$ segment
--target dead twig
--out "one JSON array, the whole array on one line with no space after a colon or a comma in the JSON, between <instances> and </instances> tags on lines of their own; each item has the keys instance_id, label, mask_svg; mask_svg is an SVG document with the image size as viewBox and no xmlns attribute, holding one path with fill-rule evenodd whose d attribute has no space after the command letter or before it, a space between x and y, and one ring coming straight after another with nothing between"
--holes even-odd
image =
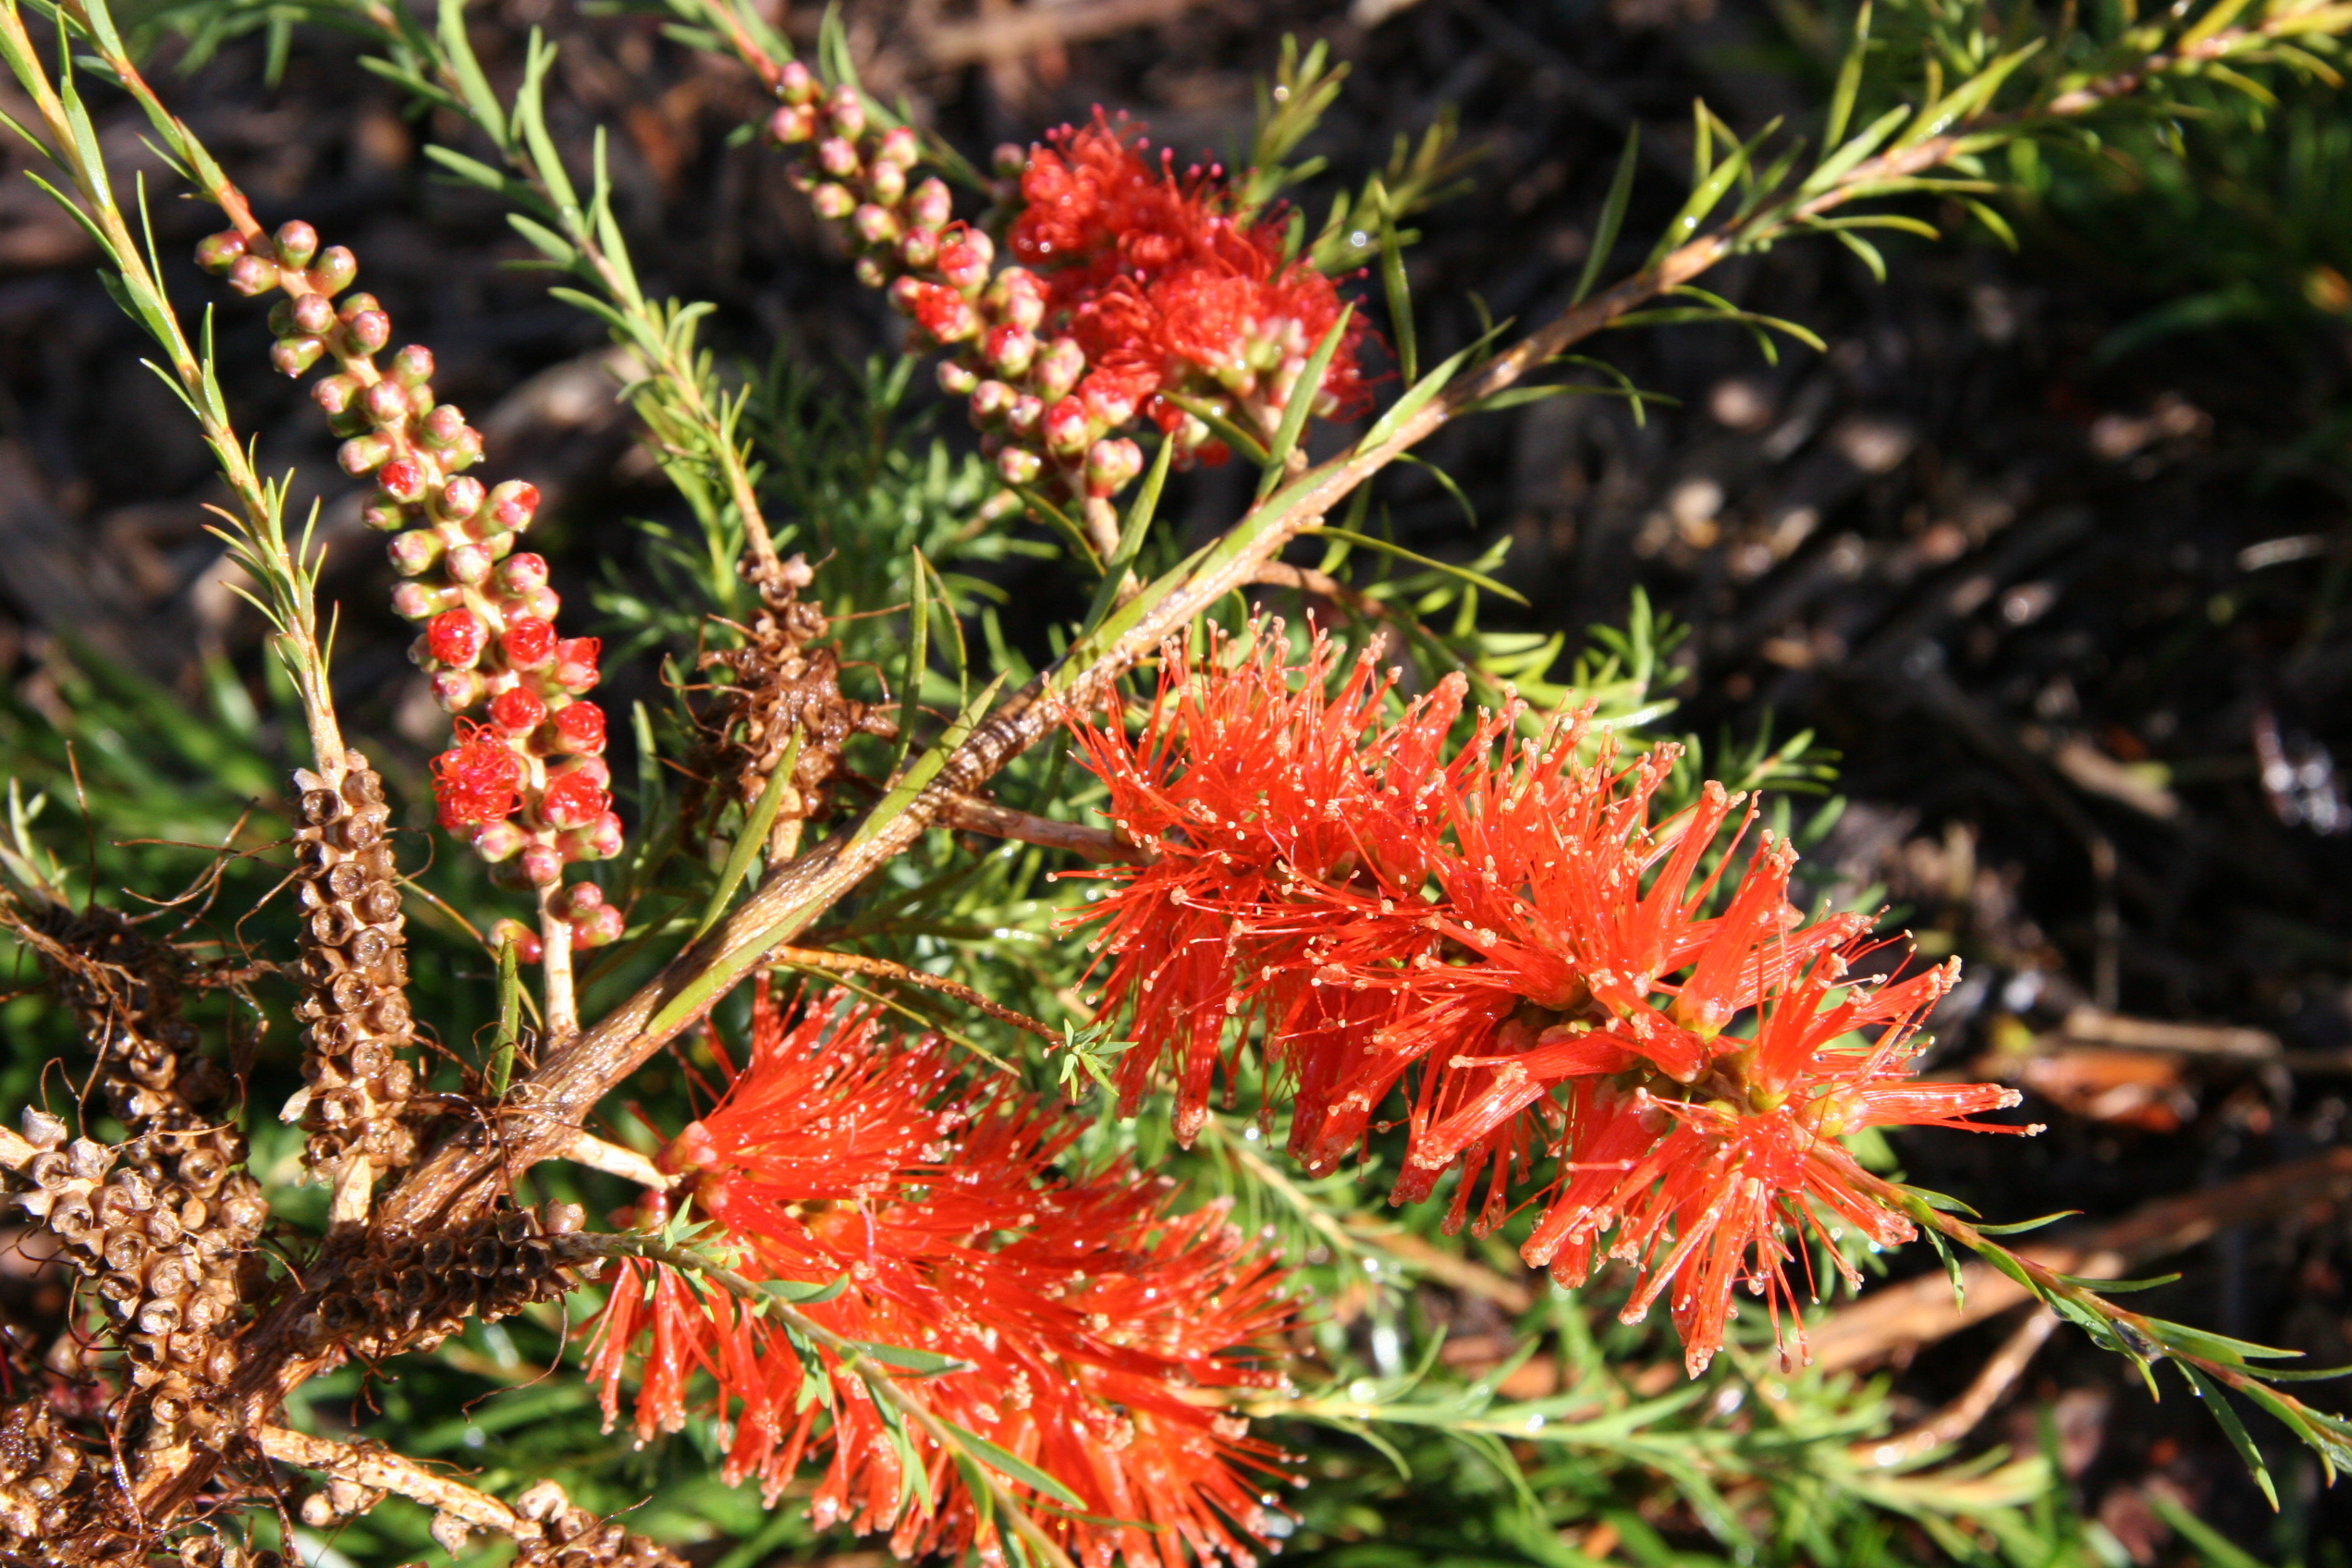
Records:
<instances>
[{"instance_id":1,"label":"dead twig","mask_svg":"<svg viewBox=\"0 0 2352 1568\"><path fill-rule=\"evenodd\" d=\"M885 978L949 996L1003 1023L1021 1029L1051 1045L1062 1045L1062 1036L1042 1023L996 1002L968 986L919 971L891 960L856 953L779 946L768 953L772 963Z\"/></svg>"},{"instance_id":2,"label":"dead twig","mask_svg":"<svg viewBox=\"0 0 2352 1568\"><path fill-rule=\"evenodd\" d=\"M1124 839L1111 830L1049 819L1003 806L978 794L958 796L948 802L939 819L941 826L1072 852L1093 861L1148 864L1158 857L1150 851Z\"/></svg>"},{"instance_id":3,"label":"dead twig","mask_svg":"<svg viewBox=\"0 0 2352 1568\"><path fill-rule=\"evenodd\" d=\"M538 1539L544 1528L488 1494L449 1477L437 1475L388 1450L316 1437L265 1425L255 1434L263 1452L271 1459L349 1480L372 1491L392 1491L478 1528L492 1529L519 1539Z\"/></svg>"},{"instance_id":4,"label":"dead twig","mask_svg":"<svg viewBox=\"0 0 2352 1568\"><path fill-rule=\"evenodd\" d=\"M2023 1375L2035 1354L2058 1326L2058 1317L2046 1307L2037 1307L2021 1322L1978 1372L1966 1390L1922 1424L1889 1438L1852 1445L1848 1453L1858 1462L1878 1468L1888 1468L1923 1457L1963 1438L1974 1429Z\"/></svg>"}]
</instances>

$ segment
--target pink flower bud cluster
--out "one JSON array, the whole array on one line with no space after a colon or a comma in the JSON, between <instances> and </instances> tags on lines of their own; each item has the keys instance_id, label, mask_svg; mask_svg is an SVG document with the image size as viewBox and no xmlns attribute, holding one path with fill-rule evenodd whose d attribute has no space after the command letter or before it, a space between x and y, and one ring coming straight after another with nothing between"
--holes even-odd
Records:
<instances>
[{"instance_id":1,"label":"pink flower bud cluster","mask_svg":"<svg viewBox=\"0 0 2352 1568\"><path fill-rule=\"evenodd\" d=\"M1133 395L1089 381L1087 357L1075 337L1046 332L1049 294L1045 280L1023 267L994 271L995 246L986 233L952 219L949 191L937 177L911 181L920 145L912 129L872 126L855 87L824 90L803 66L786 65L767 131L778 143L808 150L794 177L821 217L843 225L862 283L887 289L891 305L911 318L930 343L949 352L937 372L942 389L965 398L986 455L1007 484L1034 489L1050 501L1107 500L1142 472L1142 450L1121 431L1139 411Z\"/></svg>"},{"instance_id":2,"label":"pink flower bud cluster","mask_svg":"<svg viewBox=\"0 0 2352 1568\"><path fill-rule=\"evenodd\" d=\"M584 697L597 683L598 639L560 637L555 625L559 607L544 557L514 549L540 503L535 487L515 480L487 487L464 472L481 460L482 438L457 407L435 401L431 351L411 344L375 362L391 340L391 321L373 296L347 291L359 269L349 249L320 246L315 229L298 219L268 237L230 229L199 243L198 263L247 297L283 291L271 312L274 365L292 377L330 358L336 368L314 384L312 393L342 441L338 462L353 477L373 475L377 487L361 514L369 526L392 534L388 555L404 580L392 595L396 613L424 627L410 657L431 676L435 700L456 718L454 744L432 763L441 826L466 834L506 885L543 888L561 883L567 863L611 858L622 849L622 823L611 808L604 711ZM609 942L620 933L620 913L585 882L565 889L556 900L578 947Z\"/></svg>"}]
</instances>

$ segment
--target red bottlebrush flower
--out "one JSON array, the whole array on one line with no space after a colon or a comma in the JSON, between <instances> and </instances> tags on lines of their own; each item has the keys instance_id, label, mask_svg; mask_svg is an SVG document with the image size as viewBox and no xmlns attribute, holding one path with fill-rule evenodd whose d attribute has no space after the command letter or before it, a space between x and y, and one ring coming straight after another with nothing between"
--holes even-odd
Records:
<instances>
[{"instance_id":1,"label":"red bottlebrush flower","mask_svg":"<svg viewBox=\"0 0 2352 1568\"><path fill-rule=\"evenodd\" d=\"M610 804L610 796L593 775L585 771L573 771L550 779L542 795L539 806L540 815L550 825L559 828L581 827L594 823L606 814Z\"/></svg>"},{"instance_id":2,"label":"red bottlebrush flower","mask_svg":"<svg viewBox=\"0 0 2352 1568\"><path fill-rule=\"evenodd\" d=\"M500 647L509 666L518 669L530 670L543 668L556 657L557 640L554 627L548 621L533 617L523 616L513 619L499 637Z\"/></svg>"},{"instance_id":3,"label":"red bottlebrush flower","mask_svg":"<svg viewBox=\"0 0 2352 1568\"><path fill-rule=\"evenodd\" d=\"M500 693L491 702L491 717L497 727L510 734L524 735L534 729L545 719L546 704L534 693L518 685Z\"/></svg>"},{"instance_id":4,"label":"red bottlebrush flower","mask_svg":"<svg viewBox=\"0 0 2352 1568\"><path fill-rule=\"evenodd\" d=\"M830 1331L866 1341L914 1346L973 1363L973 1370L897 1382L905 1397L1051 1474L1081 1497L1083 1509L1039 1515L1039 1524L1087 1568L1249 1558L1249 1541L1267 1533L1256 1473L1272 1473L1279 1454L1199 1395L1268 1385L1256 1348L1290 1317L1280 1273L1225 1220L1223 1206L1171 1214L1172 1184L1123 1166L1068 1176L1054 1170L1078 1126L1016 1090L969 1085L938 1042L891 1043L873 1012L819 1006L788 1027L763 984L756 994L751 1058L717 1106L671 1144L663 1163L684 1173L695 1213L717 1222L742 1273L753 1279L845 1283L840 1295L799 1309ZM760 1476L772 1501L808 1453L826 1454L811 1512L818 1524L883 1531L900 1554L996 1549L952 1466L918 1427L909 1433L925 1464L928 1505L902 1508L899 1453L858 1375L817 1351L827 1389L809 1398L806 1366L776 1324L730 1299L700 1293L676 1272L631 1265L615 1283L591 1364L609 1419L617 1415L625 1356L643 1347L635 1420L641 1438L681 1425L700 1371L732 1423L727 1477Z\"/></svg>"},{"instance_id":5,"label":"red bottlebrush flower","mask_svg":"<svg viewBox=\"0 0 2352 1568\"><path fill-rule=\"evenodd\" d=\"M1009 237L1015 258L1045 274L1050 315L1065 315L1091 369L1079 392L1090 404L1150 405L1162 429L1176 430L1187 416L1156 396L1163 392L1239 397L1254 414L1279 416L1315 348L1341 318L1342 303L1332 282L1305 261L1287 261L1286 224L1279 212L1243 219L1219 170L1194 170L1180 178L1167 152L1153 164L1141 139L1098 114L1086 127L1063 127L1032 153L1021 181L1026 205ZM1369 405L1370 391L1359 365L1369 325L1353 315L1320 387L1310 389L1314 412L1349 418Z\"/></svg>"},{"instance_id":6,"label":"red bottlebrush flower","mask_svg":"<svg viewBox=\"0 0 2352 1568\"><path fill-rule=\"evenodd\" d=\"M522 760L487 728L460 718L457 722L457 744L432 760L432 769L440 826L448 828L502 821L517 808L525 774Z\"/></svg>"},{"instance_id":7,"label":"red bottlebrush flower","mask_svg":"<svg viewBox=\"0 0 2352 1568\"><path fill-rule=\"evenodd\" d=\"M1331 924L1292 895L1307 883L1362 879L1402 889L1420 874L1422 853L1415 816L1426 802L1383 782L1366 755L1399 752L1403 737L1442 733L1464 693L1458 677L1415 706L1404 724L1385 732L1378 713L1392 682L1361 658L1336 694L1325 694L1337 654L1318 632L1303 671L1286 667L1281 623L1261 628L1257 646L1230 667L1191 670L1184 649L1163 648L1161 691L1140 736L1131 741L1119 727L1078 729L1084 762L1110 789L1109 815L1122 834L1157 852L1152 865L1070 874L1104 877L1117 884L1087 919L1104 923L1100 942L1117 953L1105 997L1133 1010L1139 1047L1122 1056L1117 1083L1123 1110L1132 1114L1161 1058L1174 1059L1178 1073L1177 1133L1188 1142L1202 1123L1228 1021L1248 1011L1288 1023L1268 1044L1277 1060L1317 1077L1296 1060L1292 1041L1306 1037L1297 1020L1322 964L1313 938Z\"/></svg>"},{"instance_id":8,"label":"red bottlebrush flower","mask_svg":"<svg viewBox=\"0 0 2352 1568\"><path fill-rule=\"evenodd\" d=\"M442 665L456 668L470 668L477 662L487 637L487 626L469 609L459 607L443 612L429 621L426 633L427 648L432 657Z\"/></svg>"},{"instance_id":9,"label":"red bottlebrush flower","mask_svg":"<svg viewBox=\"0 0 2352 1568\"><path fill-rule=\"evenodd\" d=\"M601 707L590 702L575 702L557 711L555 717L555 726L561 749L573 753L586 755L603 752L606 744L606 718Z\"/></svg>"},{"instance_id":10,"label":"red bottlebrush flower","mask_svg":"<svg viewBox=\"0 0 2352 1568\"><path fill-rule=\"evenodd\" d=\"M1377 1109L1403 1084L1408 1146L1394 1201L1418 1201L1460 1167L1450 1225L1498 1225L1515 1202L1512 1189L1547 1154L1559 1158L1525 1257L1576 1284L1601 1253L1636 1265L1635 1317L1667 1290L1694 1370L1720 1346L1733 1284L1764 1293L1778 1323L1795 1297L1782 1272L1796 1231L1831 1214L1885 1245L1911 1235L1835 1139L1862 1126L1905 1124L1991 1130L1971 1118L2017 1102L1997 1084L1919 1084L1906 1075L1919 1021L1955 980L1956 964L1898 980L1849 974L1874 946L1860 914L1805 922L1787 898L1794 850L1766 832L1719 901L1755 809L1710 784L1692 807L1653 823L1652 804L1674 761L1665 747L1625 768L1579 714L1512 748L1513 712L1482 716L1449 762L1440 753L1464 694L1457 680L1382 722L1388 690L1359 669L1327 700L1332 661L1319 639L1302 670L1287 670L1270 638L1243 660L1164 658L1162 692L1139 737L1081 726L1078 739L1122 832L1157 851L1153 864L1093 873L1117 884L1095 913L1115 958L1106 998L1129 1010L1141 1047L1122 1060L1121 1105L1131 1110L1161 1058L1175 1059L1179 1133L1197 1128L1218 1060L1260 1024L1265 1060L1292 1094L1292 1152L1325 1170L1361 1142Z\"/></svg>"}]
</instances>

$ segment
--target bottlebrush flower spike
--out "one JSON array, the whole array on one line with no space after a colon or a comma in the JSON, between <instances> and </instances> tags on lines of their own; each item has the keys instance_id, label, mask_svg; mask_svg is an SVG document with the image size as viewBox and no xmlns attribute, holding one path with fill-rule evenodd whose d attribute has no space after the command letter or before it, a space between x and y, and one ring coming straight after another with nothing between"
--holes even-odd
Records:
<instances>
[{"instance_id":1,"label":"bottlebrush flower spike","mask_svg":"<svg viewBox=\"0 0 2352 1568\"><path fill-rule=\"evenodd\" d=\"M850 1339L914 1347L972 1363L974 1370L900 1382L907 1397L1063 1481L1085 1506L1038 1520L1086 1568L1252 1558L1250 1543L1268 1533L1260 1489L1280 1456L1200 1394L1274 1384L1257 1351L1292 1316L1281 1271L1226 1220L1224 1205L1171 1214L1172 1183L1122 1165L1071 1176L1054 1170L1080 1127L1022 1092L969 1084L939 1041L893 1042L874 1012L819 1000L790 1025L762 980L755 996L750 1058L717 1106L671 1142L663 1163L687 1179L678 1190L752 1279L847 1283L841 1294L800 1310ZM809 1372L779 1325L725 1297L703 1295L673 1271L631 1261L614 1284L590 1366L610 1422L631 1353L643 1366L633 1417L641 1439L682 1425L698 1371L711 1379L706 1402L729 1422L728 1479L758 1476L772 1501L809 1452L827 1453L812 1508L816 1523L885 1532L899 1555L997 1548L948 1459L919 1429L909 1432L928 1470L928 1505L902 1508L899 1452L857 1374L820 1349L824 1388L803 1389Z\"/></svg>"},{"instance_id":2,"label":"bottlebrush flower spike","mask_svg":"<svg viewBox=\"0 0 2352 1568\"><path fill-rule=\"evenodd\" d=\"M336 367L312 391L343 444L338 459L353 477L374 474L378 488L361 513L368 525L393 533L388 553L404 580L393 594L396 612L425 628L410 651L443 708L454 716L487 715L486 726L458 716L456 742L432 763L442 827L470 832L474 847L509 884L555 890L568 863L613 857L622 846L622 827L603 789L602 764L549 765L559 756L592 758L604 748L605 715L583 696L596 684L596 639L559 639L553 623L560 606L543 557L514 550L540 504L535 487L515 480L487 487L465 472L482 459L482 437L455 406L439 403L431 386L435 356L422 346L401 347L383 368L374 360L391 342L392 323L373 295L344 293L357 278L358 260L346 247L322 247L314 228L298 219L271 235L234 228L199 244L198 263L248 297L281 289L287 298L271 310L275 365L291 377L329 358ZM571 946L594 946L619 934L618 911L570 930Z\"/></svg>"},{"instance_id":3,"label":"bottlebrush flower spike","mask_svg":"<svg viewBox=\"0 0 2352 1568\"><path fill-rule=\"evenodd\" d=\"M1160 1059L1176 1063L1180 1134L1198 1125L1219 1052L1231 1062L1253 1020L1278 1084L1293 1090L1292 1151L1313 1170L1328 1170L1364 1139L1372 1117L1402 1084L1408 1144L1392 1202L1426 1199L1449 1170L1460 1172L1448 1226L1500 1224L1521 1181L1548 1155L1558 1161L1524 1256L1574 1285L1605 1256L1635 1265L1635 1318L1668 1291L1694 1374L1719 1348L1735 1284L1756 1291L1801 1355L1788 1264L1794 1236L1832 1214L1882 1245L1910 1238L1910 1220L1873 1202L1838 1136L1872 1125L1926 1125L2014 1133L1972 1119L2019 1101L1998 1084L1921 1084L1908 1076L1920 1021L1957 977L1956 962L1902 979L1859 972L1864 958L1908 952L1908 943L1869 942L1868 917L1843 913L1807 923L1787 899L1794 848L1764 832L1712 915L1755 807L1711 783L1685 811L1650 820L1675 756L1667 747L1626 766L1582 713L1562 716L1539 741L1509 742L1515 713L1481 715L1450 762L1439 752L1463 700L1458 680L1381 721L1392 688L1360 666L1327 700L1335 660L1318 635L1301 667L1286 667L1279 626L1239 661L1164 652L1161 694L1134 741L1118 725L1073 724L1084 763L1107 782L1118 827L1157 853L1151 864L1089 872L1114 886L1087 915L1115 956L1105 999L1130 1011L1140 1047L1121 1062L1122 1109L1132 1111Z\"/></svg>"}]
</instances>

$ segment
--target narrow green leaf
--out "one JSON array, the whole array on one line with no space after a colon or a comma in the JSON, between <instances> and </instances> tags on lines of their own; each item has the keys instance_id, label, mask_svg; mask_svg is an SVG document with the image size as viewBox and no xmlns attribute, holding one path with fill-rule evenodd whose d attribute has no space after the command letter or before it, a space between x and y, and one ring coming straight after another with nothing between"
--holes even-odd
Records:
<instances>
[{"instance_id":1,"label":"narrow green leaf","mask_svg":"<svg viewBox=\"0 0 2352 1568\"><path fill-rule=\"evenodd\" d=\"M1172 437L1163 436L1153 462L1129 508L1117 548L1097 587L1081 628L1080 638L1092 631L1116 603L1117 594L1128 570L1139 554L1157 508L1174 456L1175 443Z\"/></svg>"},{"instance_id":2,"label":"narrow green leaf","mask_svg":"<svg viewBox=\"0 0 2352 1568\"><path fill-rule=\"evenodd\" d=\"M915 718L921 701L921 683L927 668L930 612L928 574L918 562L913 577L906 653L900 677L900 732L889 772L895 774L902 765L913 742Z\"/></svg>"},{"instance_id":3,"label":"narrow green leaf","mask_svg":"<svg viewBox=\"0 0 2352 1568\"><path fill-rule=\"evenodd\" d=\"M2228 1399L2225 1390L2190 1363L2175 1361L2175 1365L2203 1400L2274 1511L2280 1506L2275 1488L2263 1457Z\"/></svg>"},{"instance_id":4,"label":"narrow green leaf","mask_svg":"<svg viewBox=\"0 0 2352 1568\"><path fill-rule=\"evenodd\" d=\"M2057 1276L2063 1282L2102 1294L2131 1293L2162 1287L2176 1281L2183 1276L2177 1272L2162 1276L2135 1280L2116 1280L2092 1279L2063 1274Z\"/></svg>"},{"instance_id":5,"label":"narrow green leaf","mask_svg":"<svg viewBox=\"0 0 2352 1568\"><path fill-rule=\"evenodd\" d=\"M1907 104L1889 110L1869 127L1832 153L1826 155L1822 163L1799 189L1799 195L1813 195L1837 185L1854 168L1876 152L1913 112Z\"/></svg>"},{"instance_id":6,"label":"narrow green leaf","mask_svg":"<svg viewBox=\"0 0 2352 1568\"><path fill-rule=\"evenodd\" d=\"M1597 284L1620 235L1635 177L1640 129L1637 122L1629 131L1580 276L1571 300L1572 306L1583 302Z\"/></svg>"},{"instance_id":7,"label":"narrow green leaf","mask_svg":"<svg viewBox=\"0 0 2352 1568\"><path fill-rule=\"evenodd\" d=\"M514 128L528 150L532 165L562 215L576 223L581 215L579 198L545 126L544 104L544 79L556 55L556 48L533 27L527 44L525 77L517 95L513 114Z\"/></svg>"},{"instance_id":8,"label":"narrow green leaf","mask_svg":"<svg viewBox=\"0 0 2352 1568\"><path fill-rule=\"evenodd\" d=\"M1409 419L1450 385L1456 374L1488 338L1484 336L1477 341L1444 360L1392 403L1355 444L1359 451L1370 451L1388 442Z\"/></svg>"},{"instance_id":9,"label":"narrow green leaf","mask_svg":"<svg viewBox=\"0 0 2352 1568\"><path fill-rule=\"evenodd\" d=\"M1381 270L1401 374L1407 386L1415 383L1418 376L1415 331L1410 290L1403 258L1403 250L1383 193L1381 218Z\"/></svg>"},{"instance_id":10,"label":"narrow green leaf","mask_svg":"<svg viewBox=\"0 0 2352 1568\"><path fill-rule=\"evenodd\" d=\"M1281 420L1269 445L1257 492L1260 501L1283 479L1291 454L1296 448L1334 355L1352 321L1354 303L1345 306L1310 357L1291 391Z\"/></svg>"},{"instance_id":11,"label":"narrow green leaf","mask_svg":"<svg viewBox=\"0 0 2352 1568\"><path fill-rule=\"evenodd\" d=\"M1059 1480L1005 1449L952 1422L940 1418L941 1425L956 1435L957 1441L968 1446L985 1464L1006 1477L1072 1509L1084 1509L1084 1501Z\"/></svg>"},{"instance_id":12,"label":"narrow green leaf","mask_svg":"<svg viewBox=\"0 0 2352 1568\"><path fill-rule=\"evenodd\" d=\"M551 262L568 269L577 265L581 253L568 240L521 213L510 212L507 215L508 223L529 242Z\"/></svg>"},{"instance_id":13,"label":"narrow green leaf","mask_svg":"<svg viewBox=\"0 0 2352 1568\"><path fill-rule=\"evenodd\" d=\"M1381 538L1341 527L1323 525L1300 531L1303 535L1326 536L1337 538L1411 562L1421 567L1454 577L1523 606L1530 604L1525 597L1500 582L1470 569L1419 555Z\"/></svg>"},{"instance_id":14,"label":"narrow green leaf","mask_svg":"<svg viewBox=\"0 0 2352 1568\"><path fill-rule=\"evenodd\" d=\"M2079 1216L2082 1210L2063 1210L2025 1220L2003 1224L1978 1223L1974 1228L1981 1234L1991 1236L2004 1236L2029 1232L2064 1219Z\"/></svg>"},{"instance_id":15,"label":"narrow green leaf","mask_svg":"<svg viewBox=\"0 0 2352 1568\"><path fill-rule=\"evenodd\" d=\"M1863 0L1857 11L1852 42L1840 67L1824 131L1823 146L1826 154L1836 147L1849 122L1863 72L1872 16L1871 0Z\"/></svg>"},{"instance_id":16,"label":"narrow green leaf","mask_svg":"<svg viewBox=\"0 0 2352 1568\"><path fill-rule=\"evenodd\" d=\"M796 766L803 732L796 726L783 753L734 842L717 884L687 945L698 940L717 923L766 845Z\"/></svg>"},{"instance_id":17,"label":"narrow green leaf","mask_svg":"<svg viewBox=\"0 0 2352 1568\"><path fill-rule=\"evenodd\" d=\"M437 18L437 32L443 56L457 83L471 118L504 151L511 149L512 140L506 116L470 43L463 21L463 0L440 0Z\"/></svg>"},{"instance_id":18,"label":"narrow green leaf","mask_svg":"<svg viewBox=\"0 0 2352 1568\"><path fill-rule=\"evenodd\" d=\"M521 1019L521 987L519 970L518 943L510 940L498 944L497 999L499 1018L488 1067L489 1091L494 1101L503 1100L507 1094L519 1040Z\"/></svg>"},{"instance_id":19,"label":"narrow green leaf","mask_svg":"<svg viewBox=\"0 0 2352 1568\"><path fill-rule=\"evenodd\" d=\"M1077 558L1097 566L1101 565L1100 558L1092 543L1078 523L1040 492L1031 486L1014 485L1011 489L1032 513L1060 534Z\"/></svg>"},{"instance_id":20,"label":"narrow green leaf","mask_svg":"<svg viewBox=\"0 0 2352 1568\"><path fill-rule=\"evenodd\" d=\"M833 1300L844 1293L850 1284L849 1276L843 1274L823 1282L783 1280L770 1280L758 1282L763 1292L779 1301L795 1305L815 1305Z\"/></svg>"},{"instance_id":21,"label":"narrow green leaf","mask_svg":"<svg viewBox=\"0 0 2352 1568\"><path fill-rule=\"evenodd\" d=\"M863 1355L886 1366L925 1377L940 1376L974 1370L974 1364L965 1360L931 1352L873 1341L848 1341Z\"/></svg>"},{"instance_id":22,"label":"narrow green leaf","mask_svg":"<svg viewBox=\"0 0 2352 1568\"><path fill-rule=\"evenodd\" d=\"M1831 230L1837 240L1863 262L1878 284L1884 285L1887 279L1887 270L1883 257L1875 246L1859 236L1844 229Z\"/></svg>"},{"instance_id":23,"label":"narrow green leaf","mask_svg":"<svg viewBox=\"0 0 2352 1568\"><path fill-rule=\"evenodd\" d=\"M896 816L936 777L949 756L975 729L996 696L1011 677L1009 670L999 674L944 730L938 740L901 774L894 786L868 813L849 840L851 847L865 840Z\"/></svg>"},{"instance_id":24,"label":"narrow green leaf","mask_svg":"<svg viewBox=\"0 0 2352 1568\"><path fill-rule=\"evenodd\" d=\"M2013 228L2004 217L1986 202L1973 198L1962 197L1963 204L2002 242L2005 249L2015 254L2019 249L2019 242Z\"/></svg>"},{"instance_id":25,"label":"narrow green leaf","mask_svg":"<svg viewBox=\"0 0 2352 1568\"><path fill-rule=\"evenodd\" d=\"M1778 129L1780 121L1776 118L1746 142L1738 147L1706 177L1667 227L1645 263L1645 268L1657 265L1666 255L1689 239L1721 201L1746 165L1754 150Z\"/></svg>"},{"instance_id":26,"label":"narrow green leaf","mask_svg":"<svg viewBox=\"0 0 2352 1568\"><path fill-rule=\"evenodd\" d=\"M1207 424L1239 455L1256 466L1263 466L1267 460L1266 447L1256 436L1203 399L1181 393L1167 392L1160 395L1167 401Z\"/></svg>"}]
</instances>

